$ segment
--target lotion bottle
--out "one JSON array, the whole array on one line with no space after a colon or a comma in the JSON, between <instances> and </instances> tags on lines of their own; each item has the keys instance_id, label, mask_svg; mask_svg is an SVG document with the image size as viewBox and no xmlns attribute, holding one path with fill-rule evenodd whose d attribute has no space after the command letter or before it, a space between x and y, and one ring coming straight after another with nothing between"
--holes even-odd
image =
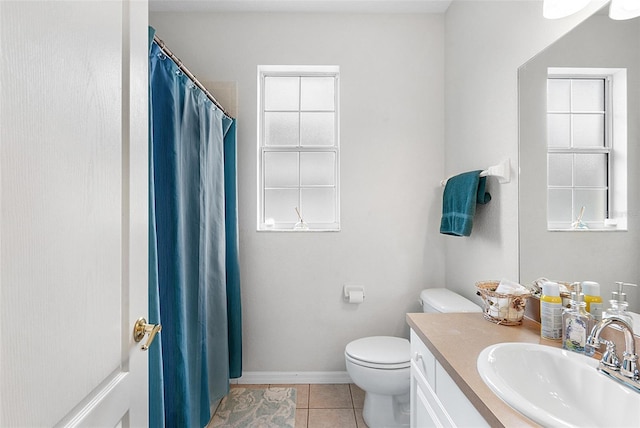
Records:
<instances>
[{"instance_id":1,"label":"lotion bottle","mask_svg":"<svg viewBox=\"0 0 640 428\"><path fill-rule=\"evenodd\" d=\"M599 283L591 281L583 281L581 284L584 295L584 301L586 304L586 311L591 314L596 321L600 321L602 318L603 304L603 300L600 293L600 287Z\"/></svg>"},{"instance_id":2,"label":"lotion bottle","mask_svg":"<svg viewBox=\"0 0 640 428\"><path fill-rule=\"evenodd\" d=\"M570 307L564 308L562 318L562 345L564 349L579 353L585 354L589 356L593 355L595 348L591 347L585 347L587 339L594 324L594 319L593 315L586 311L586 304L583 300L583 296L580 292L580 284L576 284L574 290L571 294Z\"/></svg>"},{"instance_id":3,"label":"lotion bottle","mask_svg":"<svg viewBox=\"0 0 640 428\"><path fill-rule=\"evenodd\" d=\"M559 293L559 285L554 282L544 282L542 289L542 294L540 298L541 338L552 340L562 340L562 299Z\"/></svg>"}]
</instances>

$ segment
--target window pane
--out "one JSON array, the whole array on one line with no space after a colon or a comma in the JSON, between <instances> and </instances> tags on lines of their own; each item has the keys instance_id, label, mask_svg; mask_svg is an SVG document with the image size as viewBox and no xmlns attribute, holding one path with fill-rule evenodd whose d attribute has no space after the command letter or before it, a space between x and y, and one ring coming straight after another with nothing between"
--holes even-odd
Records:
<instances>
[{"instance_id":1,"label":"window pane","mask_svg":"<svg viewBox=\"0 0 640 428\"><path fill-rule=\"evenodd\" d=\"M547 114L548 145L550 147L562 147L566 148L570 147L571 136L570 133L570 114Z\"/></svg>"},{"instance_id":2,"label":"window pane","mask_svg":"<svg viewBox=\"0 0 640 428\"><path fill-rule=\"evenodd\" d=\"M264 110L298 110L299 106L299 77L270 77L265 77Z\"/></svg>"},{"instance_id":3,"label":"window pane","mask_svg":"<svg viewBox=\"0 0 640 428\"><path fill-rule=\"evenodd\" d=\"M306 222L333 223L336 221L335 212L335 188L321 188L319 189L302 189L302 197L303 217Z\"/></svg>"},{"instance_id":4,"label":"window pane","mask_svg":"<svg viewBox=\"0 0 640 428\"><path fill-rule=\"evenodd\" d=\"M264 173L265 187L283 187L298 186L298 153L280 153L266 152L264 155Z\"/></svg>"},{"instance_id":5,"label":"window pane","mask_svg":"<svg viewBox=\"0 0 640 428\"><path fill-rule=\"evenodd\" d=\"M265 132L265 142L266 146L298 146L299 131L298 113L273 113L265 112Z\"/></svg>"},{"instance_id":6,"label":"window pane","mask_svg":"<svg viewBox=\"0 0 640 428\"><path fill-rule=\"evenodd\" d=\"M566 112L570 111L570 102L571 88L570 81L565 79L548 79L547 94L547 107L548 111L559 111Z\"/></svg>"},{"instance_id":7,"label":"window pane","mask_svg":"<svg viewBox=\"0 0 640 428\"><path fill-rule=\"evenodd\" d=\"M334 117L334 113L301 113L300 116L301 138L301 146L330 146L335 144L334 139L335 132Z\"/></svg>"},{"instance_id":8,"label":"window pane","mask_svg":"<svg viewBox=\"0 0 640 428\"><path fill-rule=\"evenodd\" d=\"M575 154L575 166L576 170L575 177L575 186L594 186L605 187L607 184L607 154Z\"/></svg>"},{"instance_id":9,"label":"window pane","mask_svg":"<svg viewBox=\"0 0 640 428\"><path fill-rule=\"evenodd\" d=\"M604 79L578 79L573 81L572 90L572 111L604 111Z\"/></svg>"},{"instance_id":10,"label":"window pane","mask_svg":"<svg viewBox=\"0 0 640 428\"><path fill-rule=\"evenodd\" d=\"M581 114L573 116L573 143L574 147L604 147L604 116L601 114Z\"/></svg>"},{"instance_id":11,"label":"window pane","mask_svg":"<svg viewBox=\"0 0 640 428\"><path fill-rule=\"evenodd\" d=\"M299 204L298 197L299 195L298 190L265 190L264 206L265 212L265 219L274 219L276 223L285 222L295 223L298 219L295 209Z\"/></svg>"},{"instance_id":12,"label":"window pane","mask_svg":"<svg viewBox=\"0 0 640 428\"><path fill-rule=\"evenodd\" d=\"M301 110L317 110L334 111L334 77L303 77L301 80Z\"/></svg>"},{"instance_id":13,"label":"window pane","mask_svg":"<svg viewBox=\"0 0 640 428\"><path fill-rule=\"evenodd\" d=\"M322 230L339 230L339 163L338 130L339 68L335 66L258 66L258 105L259 193L258 204L259 230L281 230L291 228L298 220L296 206L307 222L315 224Z\"/></svg>"},{"instance_id":14,"label":"window pane","mask_svg":"<svg viewBox=\"0 0 640 428\"><path fill-rule=\"evenodd\" d=\"M335 153L315 152L310 153L301 153L300 157L301 169L301 185L334 185L335 181Z\"/></svg>"},{"instance_id":15,"label":"window pane","mask_svg":"<svg viewBox=\"0 0 640 428\"><path fill-rule=\"evenodd\" d=\"M575 198L574 205L575 221L580 212L582 206L586 207L585 208L583 217L583 221L604 221L606 210L606 191L602 190L575 190L574 196Z\"/></svg>"},{"instance_id":16,"label":"window pane","mask_svg":"<svg viewBox=\"0 0 640 428\"><path fill-rule=\"evenodd\" d=\"M571 203L572 199L571 190L559 189L548 189L548 222L567 222L572 221L572 205Z\"/></svg>"},{"instance_id":17,"label":"window pane","mask_svg":"<svg viewBox=\"0 0 640 428\"><path fill-rule=\"evenodd\" d=\"M573 154L548 154L548 186L571 186L572 182Z\"/></svg>"}]
</instances>

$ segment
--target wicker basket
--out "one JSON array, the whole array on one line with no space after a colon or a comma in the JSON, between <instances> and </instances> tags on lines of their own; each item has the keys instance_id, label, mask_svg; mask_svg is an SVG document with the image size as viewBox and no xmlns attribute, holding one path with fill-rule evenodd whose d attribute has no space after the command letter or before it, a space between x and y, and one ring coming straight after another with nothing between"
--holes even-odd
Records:
<instances>
[{"instance_id":1,"label":"wicker basket","mask_svg":"<svg viewBox=\"0 0 640 428\"><path fill-rule=\"evenodd\" d=\"M500 283L499 281L482 281L476 283L477 293L482 298L484 305L483 311L484 313L484 318L497 324L509 326L520 325L524 316L526 303L531 294L530 291L521 295L512 295L494 292Z\"/></svg>"}]
</instances>

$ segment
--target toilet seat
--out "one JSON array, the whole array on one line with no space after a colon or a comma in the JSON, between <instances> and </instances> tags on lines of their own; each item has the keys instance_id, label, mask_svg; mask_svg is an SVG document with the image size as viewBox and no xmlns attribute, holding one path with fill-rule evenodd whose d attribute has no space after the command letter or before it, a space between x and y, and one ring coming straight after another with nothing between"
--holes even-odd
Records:
<instances>
[{"instance_id":1,"label":"toilet seat","mask_svg":"<svg viewBox=\"0 0 640 428\"><path fill-rule=\"evenodd\" d=\"M351 362L358 365L371 368L392 370L393 369L401 369L410 367L410 343L407 339L395 337L383 336L375 336L355 340L349 343L345 349L345 357Z\"/></svg>"}]
</instances>

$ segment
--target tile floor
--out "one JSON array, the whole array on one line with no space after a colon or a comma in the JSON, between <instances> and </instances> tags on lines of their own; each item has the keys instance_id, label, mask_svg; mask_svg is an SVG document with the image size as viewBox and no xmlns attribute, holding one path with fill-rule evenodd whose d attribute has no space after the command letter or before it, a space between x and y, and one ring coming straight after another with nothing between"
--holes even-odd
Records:
<instances>
[{"instance_id":1,"label":"tile floor","mask_svg":"<svg viewBox=\"0 0 640 428\"><path fill-rule=\"evenodd\" d=\"M285 385L281 384L265 385L255 385L237 384L230 387L258 388L277 387L291 387L296 388L297 399L296 416L296 428L368 428L362 417L362 410L364 398L364 392L354 384L297 384Z\"/></svg>"}]
</instances>

